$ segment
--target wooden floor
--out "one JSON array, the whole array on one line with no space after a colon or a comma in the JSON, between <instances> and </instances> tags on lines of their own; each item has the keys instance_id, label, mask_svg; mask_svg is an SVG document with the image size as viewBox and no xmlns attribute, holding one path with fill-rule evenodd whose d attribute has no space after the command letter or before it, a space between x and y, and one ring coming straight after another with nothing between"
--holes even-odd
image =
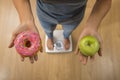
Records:
<instances>
[{"instance_id":1,"label":"wooden floor","mask_svg":"<svg viewBox=\"0 0 120 80\"><path fill-rule=\"evenodd\" d=\"M13 5L12 0L0 0L0 80L120 80L120 8L119 10L120 4L120 0L113 0L112 5L112 7L110 11L104 19L100 26L99 31L103 39L104 45L103 57L96 56L96 57L95 61L88 61L87 65L82 65L79 61L79 56L74 54L73 52L64 54L55 54L39 53L39 60L33 64L30 64L28 59L26 59L24 63L20 61L20 56L16 53L15 48L9 49L8 47L12 32L17 26L19 24L19 20L18 15ZM72 50L75 50L76 43L81 30L85 24L86 21L93 6L94 0L89 0L84 19L77 29L73 32L72 37L73 35L73 45L74 49ZM43 41L43 45L44 45L45 35L43 31L36 15L35 2L35 0L31 0L32 2L32 7L36 22L37 26L39 29L41 37ZM58 28L60 27L59 25Z\"/></svg>"}]
</instances>

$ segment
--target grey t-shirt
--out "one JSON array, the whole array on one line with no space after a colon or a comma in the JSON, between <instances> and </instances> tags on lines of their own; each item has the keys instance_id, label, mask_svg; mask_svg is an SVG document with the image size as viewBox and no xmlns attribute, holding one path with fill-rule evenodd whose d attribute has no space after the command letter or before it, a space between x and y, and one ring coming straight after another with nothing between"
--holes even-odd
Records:
<instances>
[{"instance_id":1,"label":"grey t-shirt","mask_svg":"<svg viewBox=\"0 0 120 80\"><path fill-rule=\"evenodd\" d=\"M43 0L43 2L48 3L77 3L85 1L86 0Z\"/></svg>"},{"instance_id":2,"label":"grey t-shirt","mask_svg":"<svg viewBox=\"0 0 120 80\"><path fill-rule=\"evenodd\" d=\"M58 3L58 2L56 3L52 2L54 3L49 3L42 0L37 0L37 13L40 20L42 20L54 23L60 23L67 24L77 21L81 21L84 15L85 10L86 6L86 4L87 0L80 0L80 1L75 3L74 1L74 3L68 2Z\"/></svg>"}]
</instances>

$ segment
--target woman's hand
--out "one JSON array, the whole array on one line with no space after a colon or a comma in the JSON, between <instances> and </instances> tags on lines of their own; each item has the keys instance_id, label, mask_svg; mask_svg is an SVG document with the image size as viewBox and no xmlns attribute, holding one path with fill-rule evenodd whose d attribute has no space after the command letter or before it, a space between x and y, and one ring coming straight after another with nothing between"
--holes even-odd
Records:
<instances>
[{"instance_id":1,"label":"woman's hand","mask_svg":"<svg viewBox=\"0 0 120 80\"><path fill-rule=\"evenodd\" d=\"M78 47L79 45L79 41L80 41L82 37L89 35L93 36L97 38L100 44L100 48L98 52L98 55L101 56L102 56L102 41L100 36L96 29L94 29L91 27L85 27L82 32L79 38L76 49L75 54L79 54L80 56L80 62L83 62L81 63L86 64L88 60L88 56L86 56L82 55ZM94 60L95 56L96 55L92 56L89 58L92 60Z\"/></svg>"},{"instance_id":2,"label":"woman's hand","mask_svg":"<svg viewBox=\"0 0 120 80\"><path fill-rule=\"evenodd\" d=\"M11 40L9 46L9 48L12 48L14 45L14 41L19 33L24 32L22 31L27 31L28 30L39 34L38 30L33 21L28 21L28 22L20 24L14 32L13 32ZM36 62L38 59L38 55L36 54L29 57L31 63L34 63L34 59ZM24 58L26 57L21 56L21 61L24 61ZM42 52L42 49L40 49L40 52ZM41 46L42 46L42 45L41 44Z\"/></svg>"}]
</instances>

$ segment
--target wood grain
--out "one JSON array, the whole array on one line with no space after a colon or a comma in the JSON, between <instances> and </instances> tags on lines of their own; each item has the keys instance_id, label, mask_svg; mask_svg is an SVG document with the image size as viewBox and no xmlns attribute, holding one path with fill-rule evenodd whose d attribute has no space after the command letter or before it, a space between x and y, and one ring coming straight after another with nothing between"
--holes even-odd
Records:
<instances>
[{"instance_id":1,"label":"wood grain","mask_svg":"<svg viewBox=\"0 0 120 80\"><path fill-rule=\"evenodd\" d=\"M13 5L12 0L0 0L0 80L120 80L120 53L120 9L119 11L120 4L120 0L113 0L112 5L112 7L110 11L104 19L101 24L99 30L99 32L102 38L104 43L103 56L101 57L100 58L97 54L94 61L88 61L87 65L82 65L79 61L79 56L74 54L73 52L64 54L48 54L44 52L42 53L38 52L39 58L39 60L33 64L31 64L27 58L24 63L20 61L20 56L16 53L15 48L9 49L8 47L12 32L16 28L19 23L19 19L16 10ZM94 0L88 0L88 3L84 19L76 30L72 33L73 39L73 43L74 51L79 36L81 31L84 26L93 6ZM31 0L32 8L36 22L36 24L39 30L41 37L43 41L43 45L44 47L45 34L40 24L36 15L36 13L35 0ZM61 29L61 25L58 25L58 29Z\"/></svg>"}]
</instances>

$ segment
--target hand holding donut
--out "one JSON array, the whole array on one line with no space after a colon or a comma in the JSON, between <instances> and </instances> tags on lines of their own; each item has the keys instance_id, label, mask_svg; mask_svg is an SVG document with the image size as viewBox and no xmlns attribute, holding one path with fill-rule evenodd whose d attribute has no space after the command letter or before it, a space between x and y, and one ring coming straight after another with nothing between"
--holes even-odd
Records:
<instances>
[{"instance_id":1,"label":"hand holding donut","mask_svg":"<svg viewBox=\"0 0 120 80\"><path fill-rule=\"evenodd\" d=\"M13 32L11 41L9 47L10 48L12 48L14 45L17 51L21 56L21 61L25 61L24 60L25 57L29 57L31 63L34 63L34 59L36 62L38 59L38 55L36 54L38 51L39 49L41 53L42 51L42 46L41 41L38 30L34 23L32 22L28 22L24 24L20 24L17 29Z\"/></svg>"}]
</instances>

